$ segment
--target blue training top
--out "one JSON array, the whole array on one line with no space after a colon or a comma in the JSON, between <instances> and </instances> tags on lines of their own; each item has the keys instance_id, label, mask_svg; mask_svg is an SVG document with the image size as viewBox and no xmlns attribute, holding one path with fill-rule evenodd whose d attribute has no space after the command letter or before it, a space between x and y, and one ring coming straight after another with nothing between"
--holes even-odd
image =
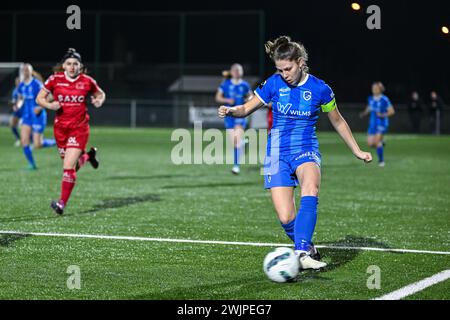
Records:
<instances>
[{"instance_id":1,"label":"blue training top","mask_svg":"<svg viewBox=\"0 0 450 320\"><path fill-rule=\"evenodd\" d=\"M222 92L225 98L234 99L234 104L229 106L241 105L245 103L245 99L248 94L251 90L249 83L243 80L236 83L231 79L227 79L222 82L218 90Z\"/></svg>"},{"instance_id":2,"label":"blue training top","mask_svg":"<svg viewBox=\"0 0 450 320\"><path fill-rule=\"evenodd\" d=\"M21 108L23 109L22 116L25 118L29 117L32 118L35 116L34 112L34 108L38 106L35 100L37 96L43 85L40 81L33 77L29 83L21 82L17 88L18 95L22 96L24 98L24 102ZM42 110L41 115L44 111L46 110Z\"/></svg>"},{"instance_id":3,"label":"blue training top","mask_svg":"<svg viewBox=\"0 0 450 320\"><path fill-rule=\"evenodd\" d=\"M392 105L388 97L384 95L382 95L376 98L373 95L368 97L368 104L370 112L369 127L373 127L382 126L386 127L389 125L389 121L387 117L384 118L377 115L378 112L382 113L386 113L388 108Z\"/></svg>"}]
</instances>

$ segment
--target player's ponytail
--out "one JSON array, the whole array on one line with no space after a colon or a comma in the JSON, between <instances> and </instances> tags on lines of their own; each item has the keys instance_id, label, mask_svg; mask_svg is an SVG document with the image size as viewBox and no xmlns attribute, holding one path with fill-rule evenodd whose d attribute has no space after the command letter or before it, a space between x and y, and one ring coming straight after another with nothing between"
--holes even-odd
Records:
<instances>
[{"instance_id":1,"label":"player's ponytail","mask_svg":"<svg viewBox=\"0 0 450 320\"><path fill-rule=\"evenodd\" d=\"M32 72L32 76L41 82L44 82L44 79L40 73L34 70Z\"/></svg>"},{"instance_id":2,"label":"player's ponytail","mask_svg":"<svg viewBox=\"0 0 450 320\"><path fill-rule=\"evenodd\" d=\"M307 73L309 69L307 65L308 58L308 54L303 44L299 42L291 41L291 38L288 36L280 36L274 40L265 42L265 51L273 61L282 60L287 60L291 61L301 59L304 61L303 71Z\"/></svg>"},{"instance_id":3,"label":"player's ponytail","mask_svg":"<svg viewBox=\"0 0 450 320\"><path fill-rule=\"evenodd\" d=\"M231 79L231 74L230 70L223 70L222 72L222 76L226 79Z\"/></svg>"}]
</instances>

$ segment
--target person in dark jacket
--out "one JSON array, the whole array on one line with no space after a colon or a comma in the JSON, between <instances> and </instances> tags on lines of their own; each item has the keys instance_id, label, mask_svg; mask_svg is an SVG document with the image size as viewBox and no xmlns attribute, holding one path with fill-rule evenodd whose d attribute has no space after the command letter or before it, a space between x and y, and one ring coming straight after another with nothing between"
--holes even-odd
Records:
<instances>
[{"instance_id":1,"label":"person in dark jacket","mask_svg":"<svg viewBox=\"0 0 450 320\"><path fill-rule=\"evenodd\" d=\"M417 91L413 91L411 95L411 99L408 104L408 110L410 119L411 127L411 132L414 133L420 133L420 127L424 104Z\"/></svg>"},{"instance_id":2,"label":"person in dark jacket","mask_svg":"<svg viewBox=\"0 0 450 320\"><path fill-rule=\"evenodd\" d=\"M431 99L429 105L430 127L432 133L435 134L439 135L441 130L442 119L443 113L444 103L442 99L437 93L436 91L431 91L430 96Z\"/></svg>"}]
</instances>

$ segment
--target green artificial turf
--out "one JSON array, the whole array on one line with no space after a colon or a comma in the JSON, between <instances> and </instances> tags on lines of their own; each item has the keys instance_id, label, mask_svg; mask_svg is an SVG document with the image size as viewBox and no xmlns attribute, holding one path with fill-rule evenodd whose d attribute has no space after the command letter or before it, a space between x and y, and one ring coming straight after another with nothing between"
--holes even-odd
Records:
<instances>
[{"instance_id":1,"label":"green artificial turf","mask_svg":"<svg viewBox=\"0 0 450 320\"><path fill-rule=\"evenodd\" d=\"M99 146L100 168L96 171L88 166L79 170L77 184L63 217L56 216L49 208L50 200L58 198L61 178L61 165L56 148L34 151L38 171L27 171L25 159L20 148L14 148L12 136L7 128L0 128L0 230L180 239L275 243L290 244L275 216L268 192L264 188L259 165L243 165L239 176L231 175L230 165L173 165L170 152L177 142L171 142L171 129L92 128L90 144ZM329 266L322 272L303 272L295 283L279 284L268 281L262 269L262 261L271 248L251 246L38 236L0 235L0 299L368 299L375 298L450 268L450 255L380 252L324 248L320 251ZM331 247L341 246L450 251L450 137L388 135L386 142L386 168L380 168L374 163L365 165L353 157L336 133L321 132L322 174L318 220L314 239L316 244ZM406 298L408 299L450 299L450 284L447 280ZM381 289L367 289L367 267L377 265L381 270ZM70 275L66 271L70 265L79 266L81 273L81 289L68 290L66 283ZM357 133L357 139L363 147L366 136Z\"/></svg>"}]
</instances>

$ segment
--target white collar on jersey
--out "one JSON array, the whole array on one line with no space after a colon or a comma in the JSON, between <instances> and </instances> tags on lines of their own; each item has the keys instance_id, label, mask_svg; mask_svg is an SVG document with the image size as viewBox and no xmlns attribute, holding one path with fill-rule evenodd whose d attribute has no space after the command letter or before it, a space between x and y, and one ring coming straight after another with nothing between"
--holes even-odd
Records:
<instances>
[{"instance_id":1,"label":"white collar on jersey","mask_svg":"<svg viewBox=\"0 0 450 320\"><path fill-rule=\"evenodd\" d=\"M309 77L309 74L307 73L304 79L302 79L304 80L300 82L297 86L301 86L305 84Z\"/></svg>"},{"instance_id":2,"label":"white collar on jersey","mask_svg":"<svg viewBox=\"0 0 450 320\"><path fill-rule=\"evenodd\" d=\"M32 80L33 82L34 77L30 77L29 81L27 83L24 79L23 83L28 86L30 83L31 85Z\"/></svg>"},{"instance_id":3,"label":"white collar on jersey","mask_svg":"<svg viewBox=\"0 0 450 320\"><path fill-rule=\"evenodd\" d=\"M380 101L382 97L382 94L381 94L377 96L373 95L372 96L375 101Z\"/></svg>"},{"instance_id":4,"label":"white collar on jersey","mask_svg":"<svg viewBox=\"0 0 450 320\"><path fill-rule=\"evenodd\" d=\"M67 80L71 82L75 82L80 76L80 74L75 78L73 79L69 77L65 71L64 70L64 75L66 79Z\"/></svg>"},{"instance_id":5,"label":"white collar on jersey","mask_svg":"<svg viewBox=\"0 0 450 320\"><path fill-rule=\"evenodd\" d=\"M238 85L242 83L242 81L244 80L240 79L236 81L232 78L230 79L232 84L234 85Z\"/></svg>"}]
</instances>

